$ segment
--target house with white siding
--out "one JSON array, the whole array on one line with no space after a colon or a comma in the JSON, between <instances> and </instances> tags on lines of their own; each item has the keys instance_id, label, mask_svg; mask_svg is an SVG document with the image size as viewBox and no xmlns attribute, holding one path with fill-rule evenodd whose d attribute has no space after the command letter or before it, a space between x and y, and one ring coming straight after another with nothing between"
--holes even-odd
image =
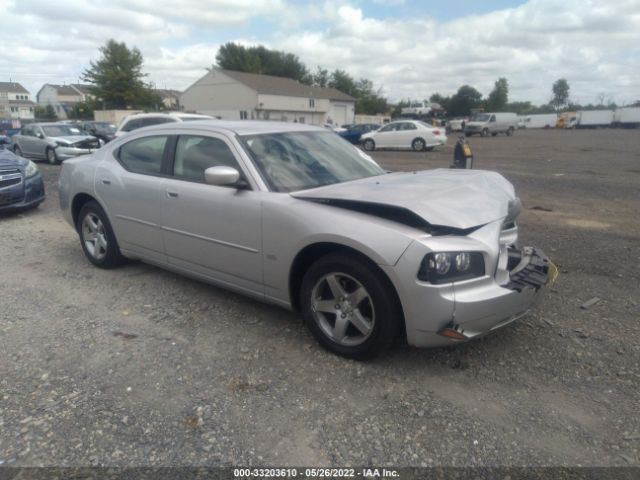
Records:
<instances>
[{"instance_id":1,"label":"house with white siding","mask_svg":"<svg viewBox=\"0 0 640 480\"><path fill-rule=\"evenodd\" d=\"M45 107L50 104L54 109L59 119L67 119L67 113L76 103L83 102L93 98L90 85L76 84L62 85L48 84L44 84L38 92L36 97L38 105Z\"/></svg>"},{"instance_id":2,"label":"house with white siding","mask_svg":"<svg viewBox=\"0 0 640 480\"><path fill-rule=\"evenodd\" d=\"M184 91L180 97L180 105L183 110L205 114L229 120L264 120L296 122L317 125L328 123L338 125L354 122L355 108L355 98L335 89L305 85L289 78L226 70L214 67L205 75Z\"/></svg>"},{"instance_id":3,"label":"house with white siding","mask_svg":"<svg viewBox=\"0 0 640 480\"><path fill-rule=\"evenodd\" d=\"M0 82L0 118L10 120L27 120L34 119L34 108L36 104L32 101L30 93L19 83L15 82Z\"/></svg>"}]
</instances>

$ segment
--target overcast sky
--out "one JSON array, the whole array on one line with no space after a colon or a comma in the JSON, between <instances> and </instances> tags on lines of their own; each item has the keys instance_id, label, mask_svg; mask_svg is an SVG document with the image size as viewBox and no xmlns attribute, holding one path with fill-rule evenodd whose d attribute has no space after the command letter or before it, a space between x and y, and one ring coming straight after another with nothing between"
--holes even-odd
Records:
<instances>
[{"instance_id":1,"label":"overcast sky","mask_svg":"<svg viewBox=\"0 0 640 480\"><path fill-rule=\"evenodd\" d=\"M261 45L297 54L313 71L317 65L330 69L342 68L354 76L370 78L392 102L404 98L424 99L434 93L451 94L462 84L471 84L487 96L497 78L504 75L510 83L510 100L530 100L537 104L549 101L553 81L563 76L569 80L572 99L582 103L596 103L600 93L623 105L640 99L640 0L593 1L583 0L423 0L330 0L310 2L281 0L0 0L1 33L0 38L0 81L19 81L34 95L44 83L77 83L85 67L99 56L98 50L110 37L139 48L145 57L144 69L158 88L184 89L204 74L214 62L218 46L228 41Z\"/></svg>"}]
</instances>

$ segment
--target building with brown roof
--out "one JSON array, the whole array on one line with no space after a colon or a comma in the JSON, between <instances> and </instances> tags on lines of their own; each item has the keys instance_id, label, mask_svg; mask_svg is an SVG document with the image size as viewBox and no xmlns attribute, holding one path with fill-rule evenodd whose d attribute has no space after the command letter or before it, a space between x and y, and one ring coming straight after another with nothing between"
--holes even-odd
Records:
<instances>
[{"instance_id":1,"label":"building with brown roof","mask_svg":"<svg viewBox=\"0 0 640 480\"><path fill-rule=\"evenodd\" d=\"M41 88L37 94L37 104L43 106L51 105L54 109L59 119L67 119L67 112L77 103L86 101L94 97L91 92L91 85L77 84L62 85L46 84Z\"/></svg>"},{"instance_id":2,"label":"building with brown roof","mask_svg":"<svg viewBox=\"0 0 640 480\"><path fill-rule=\"evenodd\" d=\"M20 83L14 82L0 82L0 119L16 119L25 120L34 118L34 110L35 104L31 99L31 95Z\"/></svg>"},{"instance_id":3,"label":"building with brown roof","mask_svg":"<svg viewBox=\"0 0 640 480\"><path fill-rule=\"evenodd\" d=\"M318 125L328 123L338 125L354 122L355 98L333 88L325 88L301 84L293 79L213 68L205 75L188 88L180 97L180 104L182 109L210 115L231 120L256 119L297 122Z\"/></svg>"}]
</instances>

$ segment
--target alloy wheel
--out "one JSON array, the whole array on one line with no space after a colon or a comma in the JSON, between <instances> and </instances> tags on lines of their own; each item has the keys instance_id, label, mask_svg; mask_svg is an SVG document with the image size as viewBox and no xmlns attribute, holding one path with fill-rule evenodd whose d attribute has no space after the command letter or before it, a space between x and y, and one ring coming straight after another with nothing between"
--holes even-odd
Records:
<instances>
[{"instance_id":1,"label":"alloy wheel","mask_svg":"<svg viewBox=\"0 0 640 480\"><path fill-rule=\"evenodd\" d=\"M87 251L94 259L101 260L106 256L107 252L108 244L104 226L100 218L94 212L89 212L84 218L82 224L82 238Z\"/></svg>"},{"instance_id":2,"label":"alloy wheel","mask_svg":"<svg viewBox=\"0 0 640 480\"><path fill-rule=\"evenodd\" d=\"M332 272L322 277L317 281L312 290L311 309L314 320L322 332L335 343L344 346L353 346L360 345L368 339L374 329L375 321L375 312L372 298L364 286L356 279L344 273Z\"/></svg>"}]
</instances>

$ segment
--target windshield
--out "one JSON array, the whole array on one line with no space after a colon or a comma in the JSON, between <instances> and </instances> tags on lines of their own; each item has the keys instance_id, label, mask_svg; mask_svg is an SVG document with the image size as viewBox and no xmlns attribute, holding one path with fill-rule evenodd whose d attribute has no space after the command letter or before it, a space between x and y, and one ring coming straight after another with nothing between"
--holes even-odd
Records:
<instances>
[{"instance_id":1,"label":"windshield","mask_svg":"<svg viewBox=\"0 0 640 480\"><path fill-rule=\"evenodd\" d=\"M78 135L82 134L79 128L73 126L65 125L56 125L54 126L44 126L42 127L46 136L51 137L69 136Z\"/></svg>"},{"instance_id":2,"label":"windshield","mask_svg":"<svg viewBox=\"0 0 640 480\"><path fill-rule=\"evenodd\" d=\"M98 133L105 134L114 134L116 131L116 126L113 124L106 122L102 122L98 123L93 123L94 130Z\"/></svg>"},{"instance_id":3,"label":"windshield","mask_svg":"<svg viewBox=\"0 0 640 480\"><path fill-rule=\"evenodd\" d=\"M279 192L288 192L307 189L384 174L384 170L372 160L368 159L354 147L332 132L289 132L283 133L252 135L240 137L261 173L272 190Z\"/></svg>"},{"instance_id":4,"label":"windshield","mask_svg":"<svg viewBox=\"0 0 640 480\"><path fill-rule=\"evenodd\" d=\"M485 122L489 121L490 115L488 114L476 114L472 119L472 121L481 122Z\"/></svg>"}]
</instances>

